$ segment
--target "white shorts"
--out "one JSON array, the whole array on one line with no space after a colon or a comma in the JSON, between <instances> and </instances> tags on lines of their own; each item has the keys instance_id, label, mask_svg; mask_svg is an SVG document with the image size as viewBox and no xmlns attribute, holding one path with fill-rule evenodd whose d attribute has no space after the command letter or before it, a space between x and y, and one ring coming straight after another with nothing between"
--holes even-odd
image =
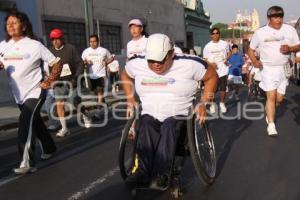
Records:
<instances>
[{"instance_id":1,"label":"white shorts","mask_svg":"<svg viewBox=\"0 0 300 200\"><path fill-rule=\"evenodd\" d=\"M242 78L242 76L240 76L228 75L228 82L231 84L242 84L243 83Z\"/></svg>"},{"instance_id":2,"label":"white shorts","mask_svg":"<svg viewBox=\"0 0 300 200\"><path fill-rule=\"evenodd\" d=\"M259 85L264 91L268 91L277 90L277 92L283 95L284 95L286 91L286 87L288 86L288 80L285 75L284 67L283 66L273 67L267 67L265 65L260 73L261 77L261 81Z\"/></svg>"}]
</instances>

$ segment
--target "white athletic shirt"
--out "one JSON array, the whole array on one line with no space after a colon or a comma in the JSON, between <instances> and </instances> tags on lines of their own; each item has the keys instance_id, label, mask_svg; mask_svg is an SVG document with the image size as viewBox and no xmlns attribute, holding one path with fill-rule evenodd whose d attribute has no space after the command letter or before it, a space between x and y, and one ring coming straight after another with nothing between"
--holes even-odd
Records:
<instances>
[{"instance_id":1,"label":"white athletic shirt","mask_svg":"<svg viewBox=\"0 0 300 200\"><path fill-rule=\"evenodd\" d=\"M119 62L116 60L114 60L114 61L109 64L108 63L108 67L110 71L111 72L118 72L119 70Z\"/></svg>"},{"instance_id":2,"label":"white athletic shirt","mask_svg":"<svg viewBox=\"0 0 300 200\"><path fill-rule=\"evenodd\" d=\"M82 59L85 60L92 61L92 65L90 66L89 67L89 75L91 79L96 79L107 76L106 75L105 66L105 60L110 58L111 56L110 52L106 49L102 47L98 47L95 49L94 49L90 47L86 49L85 49L82 54Z\"/></svg>"},{"instance_id":3,"label":"white athletic shirt","mask_svg":"<svg viewBox=\"0 0 300 200\"><path fill-rule=\"evenodd\" d=\"M3 40L0 44L0 51L3 55L1 57L1 61L4 65L7 74L9 79L9 83L12 90L13 95L17 104L23 104L27 99L32 98L39 98L41 91L40 84L43 78L42 73L41 64L41 60L42 60L50 65L56 58L49 50L38 41L25 37L20 40L16 42L12 39L7 42Z\"/></svg>"},{"instance_id":4,"label":"white athletic shirt","mask_svg":"<svg viewBox=\"0 0 300 200\"><path fill-rule=\"evenodd\" d=\"M135 88L140 98L142 105L142 114L149 114L160 121L164 121L166 118L178 115L188 115L189 108L192 106L192 101L197 89L198 81L202 79L206 72L206 63L198 57L194 56L175 56L172 67L163 75L159 75L149 69L147 61L139 55L138 57L131 60L126 64L125 69L128 75L135 80Z\"/></svg>"},{"instance_id":5,"label":"white athletic shirt","mask_svg":"<svg viewBox=\"0 0 300 200\"><path fill-rule=\"evenodd\" d=\"M204 48L203 53L203 57L212 63L216 63L217 65L217 72L219 77L221 77L227 75L229 70L228 66L224 63L226 61L227 55L230 49L229 48L229 44L226 42L222 40L220 40L217 42L210 41Z\"/></svg>"},{"instance_id":6,"label":"white athletic shirt","mask_svg":"<svg viewBox=\"0 0 300 200\"><path fill-rule=\"evenodd\" d=\"M292 46L299 44L299 38L296 31L291 25L283 24L279 30L272 28L268 25L256 30L251 40L250 47L252 50L258 48L260 55L260 59L264 66L274 67L279 66L285 66L288 61L290 55L285 55L280 52L280 45L286 44Z\"/></svg>"},{"instance_id":7,"label":"white athletic shirt","mask_svg":"<svg viewBox=\"0 0 300 200\"><path fill-rule=\"evenodd\" d=\"M134 56L134 55L138 55L145 56L146 45L147 43L147 38L144 36L139 39L137 40L132 40L127 43L127 58L130 58Z\"/></svg>"}]
</instances>

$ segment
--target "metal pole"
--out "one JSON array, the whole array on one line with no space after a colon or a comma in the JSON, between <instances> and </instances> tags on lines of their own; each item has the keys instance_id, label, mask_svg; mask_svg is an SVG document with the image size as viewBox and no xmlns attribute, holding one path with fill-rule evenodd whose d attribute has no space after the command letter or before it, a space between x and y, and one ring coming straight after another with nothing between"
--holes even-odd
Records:
<instances>
[{"instance_id":1,"label":"metal pole","mask_svg":"<svg viewBox=\"0 0 300 200\"><path fill-rule=\"evenodd\" d=\"M99 19L98 17L96 22L97 28L97 33L99 40L99 45L100 43L100 26Z\"/></svg>"},{"instance_id":2,"label":"metal pole","mask_svg":"<svg viewBox=\"0 0 300 200\"><path fill-rule=\"evenodd\" d=\"M89 25L89 15L88 4L88 0L83 0L84 2L84 9L85 21L86 37L86 42L87 46L89 45L89 41L88 40L90 34Z\"/></svg>"}]
</instances>

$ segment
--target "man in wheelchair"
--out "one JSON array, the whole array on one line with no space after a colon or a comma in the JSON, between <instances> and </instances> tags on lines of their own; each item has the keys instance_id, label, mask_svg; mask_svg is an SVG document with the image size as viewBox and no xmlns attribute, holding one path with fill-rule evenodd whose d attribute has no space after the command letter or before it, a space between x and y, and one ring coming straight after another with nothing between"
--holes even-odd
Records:
<instances>
[{"instance_id":1,"label":"man in wheelchair","mask_svg":"<svg viewBox=\"0 0 300 200\"><path fill-rule=\"evenodd\" d=\"M195 111L200 124L206 120L206 103L210 102L213 98L217 83L218 78L215 70L199 57L182 54L174 54L174 46L169 37L163 34L153 34L148 39L146 50L146 57L138 56L132 57L126 65L122 75L123 87L127 100L127 116L132 115L133 108L138 106L134 96L135 89L140 99L142 108L139 123L138 137L136 147L136 161L131 173L126 180L127 184L134 187L145 186L149 186L153 188L164 188L168 187L170 173L175 154L176 144L176 123L180 120L175 116L187 116L193 104L193 100L197 90L198 81L204 81L205 87L199 103L196 107Z\"/></svg>"}]
</instances>

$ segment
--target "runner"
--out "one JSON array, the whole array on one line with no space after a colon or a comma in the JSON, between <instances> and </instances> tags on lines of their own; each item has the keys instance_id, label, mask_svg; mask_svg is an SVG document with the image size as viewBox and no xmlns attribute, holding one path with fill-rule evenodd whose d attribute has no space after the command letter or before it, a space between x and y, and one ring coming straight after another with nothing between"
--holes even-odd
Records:
<instances>
[{"instance_id":1,"label":"runner","mask_svg":"<svg viewBox=\"0 0 300 200\"><path fill-rule=\"evenodd\" d=\"M218 74L219 78L218 85L220 93L220 104L219 104L221 112L223 113L227 112L227 109L225 105L225 101L228 75L228 70L229 70L227 65L230 54L230 50L229 45L228 43L222 40L220 40L220 29L215 27L210 30L211 40L208 44L204 47L203 54L204 59L212 65L216 70ZM210 105L210 113L215 113L216 111L214 103Z\"/></svg>"},{"instance_id":2,"label":"runner","mask_svg":"<svg viewBox=\"0 0 300 200\"><path fill-rule=\"evenodd\" d=\"M151 183L152 187L166 187L168 183L168 177L172 163L175 149L175 125L179 119L175 116L187 116L197 89L198 81L204 80L205 84L204 93L201 100L202 102L196 111L201 123L206 119L206 110L205 103L210 102L216 87L217 79L217 75L214 69L208 66L206 62L198 57L185 55L180 56L174 55L174 46L168 37L162 34L154 34L149 37L146 50L146 59L141 56L133 57L126 65L125 69L122 74L123 87L128 103L128 116L131 116L132 107L138 105L133 95L134 89L128 82L134 82L135 88L140 98L142 107L139 130L139 135L137 143L137 164L129 177L126 181L130 186L142 185Z\"/></svg>"},{"instance_id":3,"label":"runner","mask_svg":"<svg viewBox=\"0 0 300 200\"><path fill-rule=\"evenodd\" d=\"M119 64L118 60L115 59L115 55L113 53L112 57L114 58L113 63L112 61L109 65L108 63L108 68L110 80L110 83L112 87L112 93L118 92L119 90L119 85L115 83L119 80Z\"/></svg>"},{"instance_id":4,"label":"runner","mask_svg":"<svg viewBox=\"0 0 300 200\"><path fill-rule=\"evenodd\" d=\"M46 90L50 88L52 82L56 80L59 77L61 69L61 64L59 64L59 58L57 58L45 47L41 43L34 39L31 22L29 20L27 15L21 12L15 11L8 14L5 19L5 24L6 40L0 43L0 69L5 69L8 77L13 95L20 110L20 114L18 128L18 147L21 158L21 162L18 168L14 169L15 174L24 174L36 171L35 164L35 142L36 140L40 141L42 152L41 158L46 159L50 158L56 150L56 147L53 140L48 132L46 127L40 115L40 109L43 104L46 97ZM41 68L42 64L42 60L52 68L51 73L47 79L42 82L43 78L43 74Z\"/></svg>"},{"instance_id":5,"label":"runner","mask_svg":"<svg viewBox=\"0 0 300 200\"><path fill-rule=\"evenodd\" d=\"M76 50L74 46L70 44L64 42L63 36L63 32L59 29L53 29L50 33L50 38L52 41L52 47L50 47L50 51L56 56L61 58L63 66L62 72L60 76L59 82L54 87L54 93L56 101L57 112L62 129L59 130L56 135L58 137L63 137L70 134L67 125L65 117L65 103L68 99L77 110L79 104L81 103L81 99L78 95L77 86L78 78L83 72L83 63ZM82 117L85 127L87 128L91 127L91 121L87 115L86 110L84 106L82 106L80 111L78 111Z\"/></svg>"},{"instance_id":6,"label":"runner","mask_svg":"<svg viewBox=\"0 0 300 200\"><path fill-rule=\"evenodd\" d=\"M104 48L99 46L99 39L97 35L91 35L89 38L90 47L84 50L81 57L86 65L88 66L89 70L89 77L91 81L92 91L97 95L98 103L98 107L95 114L96 117L100 118L100 107L102 107L104 102L104 97L103 97L105 85L106 75L106 67L111 61L112 63L113 58L108 50Z\"/></svg>"},{"instance_id":7,"label":"runner","mask_svg":"<svg viewBox=\"0 0 300 200\"><path fill-rule=\"evenodd\" d=\"M138 19L132 19L128 24L129 30L132 37L132 40L127 43L127 58L129 59L135 55L145 55L145 51L147 40L147 39L144 34L143 36L143 31L144 31L142 22Z\"/></svg>"},{"instance_id":8,"label":"runner","mask_svg":"<svg viewBox=\"0 0 300 200\"><path fill-rule=\"evenodd\" d=\"M276 106L279 106L283 101L288 81L285 76L284 67L287 63L290 55L286 54L289 52L296 49L299 45L299 39L296 30L291 26L283 23L284 12L282 8L278 6L271 6L267 12L268 24L265 26L256 30L251 40L249 51L249 56L255 68L262 68L261 73L262 80L259 85L266 93L267 98L266 105L266 120L268 125L267 130L269 136L277 136L278 133L276 129L275 123ZM258 48L260 55L260 60L256 60L255 53L256 48Z\"/></svg>"},{"instance_id":9,"label":"runner","mask_svg":"<svg viewBox=\"0 0 300 200\"><path fill-rule=\"evenodd\" d=\"M229 83L228 85L232 93L229 98L233 98L233 96L235 96L235 100L239 101L240 99L239 94L239 90L240 86L242 83L241 69L243 64L243 59L242 55L238 52L238 47L235 43L233 46L232 44L232 53L229 59L229 64L228 83Z\"/></svg>"}]
</instances>

